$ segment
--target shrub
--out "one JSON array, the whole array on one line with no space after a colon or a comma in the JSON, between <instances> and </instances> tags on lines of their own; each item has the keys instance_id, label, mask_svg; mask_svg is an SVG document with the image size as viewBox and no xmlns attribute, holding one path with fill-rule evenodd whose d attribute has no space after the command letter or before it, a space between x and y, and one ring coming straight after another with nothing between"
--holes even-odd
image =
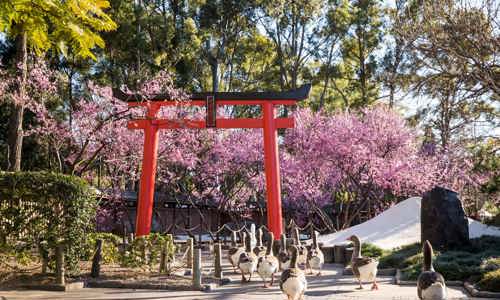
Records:
<instances>
[{"instance_id":1,"label":"shrub","mask_svg":"<svg viewBox=\"0 0 500 300\"><path fill-rule=\"evenodd\" d=\"M483 236L479 238L470 239L470 245L462 247L461 248L462 252L463 251L474 253L484 251L490 249L493 251L498 252L500 255L500 237L492 236Z\"/></svg>"},{"instance_id":2,"label":"shrub","mask_svg":"<svg viewBox=\"0 0 500 300\"><path fill-rule=\"evenodd\" d=\"M382 256L384 254L384 250L380 248L373 244L369 243L363 243L361 249L362 247L361 252L363 256L368 257L378 258Z\"/></svg>"},{"instance_id":3,"label":"shrub","mask_svg":"<svg viewBox=\"0 0 500 300\"><path fill-rule=\"evenodd\" d=\"M497 257L500 255L500 238L488 236L483 237L471 240L470 245L461 247L459 249L446 251L441 253L436 252L434 259L434 268L444 276L448 280L467 280L476 281L481 278L487 271L497 267L500 261ZM411 256L405 256L402 254L410 255L413 251L405 251L401 249L393 252L380 260L386 264L395 264L398 268L402 269L403 277L408 280L415 280L421 272L422 262L423 257L419 250L418 254Z\"/></svg>"},{"instance_id":4,"label":"shrub","mask_svg":"<svg viewBox=\"0 0 500 300\"><path fill-rule=\"evenodd\" d=\"M86 260L91 260L93 257L95 252L96 242L98 239L103 240L102 251L102 261L107 264L118 263L120 260L120 255L119 251L118 246L121 242L120 237L111 233L90 233L87 237L84 250L82 253L81 259Z\"/></svg>"},{"instance_id":5,"label":"shrub","mask_svg":"<svg viewBox=\"0 0 500 300\"><path fill-rule=\"evenodd\" d=\"M481 289L493 292L500 292L500 269L497 270L488 272L484 274L482 279L478 282L478 285Z\"/></svg>"},{"instance_id":6,"label":"shrub","mask_svg":"<svg viewBox=\"0 0 500 300\"><path fill-rule=\"evenodd\" d=\"M128 267L140 267L147 266L151 267L155 264L159 263L162 249L165 248L167 256L165 260L172 261L175 254L175 246L173 242L173 238L171 234L163 235L156 233L152 233L147 236L142 236L135 239L127 250L123 254L121 258L121 265Z\"/></svg>"},{"instance_id":7,"label":"shrub","mask_svg":"<svg viewBox=\"0 0 500 300\"><path fill-rule=\"evenodd\" d=\"M85 181L77 177L46 172L0 172L0 230L0 244L10 246L24 242L26 249L41 248L54 252L55 247L62 242L65 246L65 260L68 273L76 273L78 269L78 263L84 246L85 234L92 226L95 215L96 203L92 191ZM49 265L53 264L54 257L49 255Z\"/></svg>"},{"instance_id":8,"label":"shrub","mask_svg":"<svg viewBox=\"0 0 500 300\"><path fill-rule=\"evenodd\" d=\"M419 254L421 251L421 245L418 243L397 248L388 252L380 258L379 268L398 268L403 269L408 266L409 261L407 259L414 256Z\"/></svg>"},{"instance_id":9,"label":"shrub","mask_svg":"<svg viewBox=\"0 0 500 300\"><path fill-rule=\"evenodd\" d=\"M494 271L500 269L500 257L492 257L485 259L482 261L480 266L481 270L486 271L484 272Z\"/></svg>"}]
</instances>

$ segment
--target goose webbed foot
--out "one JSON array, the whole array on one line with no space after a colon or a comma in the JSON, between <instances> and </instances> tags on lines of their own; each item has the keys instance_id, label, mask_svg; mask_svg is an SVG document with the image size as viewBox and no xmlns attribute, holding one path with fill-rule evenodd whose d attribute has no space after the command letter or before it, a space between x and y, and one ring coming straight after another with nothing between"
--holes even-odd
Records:
<instances>
[{"instance_id":1,"label":"goose webbed foot","mask_svg":"<svg viewBox=\"0 0 500 300\"><path fill-rule=\"evenodd\" d=\"M317 276L321 276L322 274L320 270L316 275Z\"/></svg>"},{"instance_id":2,"label":"goose webbed foot","mask_svg":"<svg viewBox=\"0 0 500 300\"><path fill-rule=\"evenodd\" d=\"M371 290L378 290L379 288L377 283L375 282L373 282L373 284L371 288Z\"/></svg>"},{"instance_id":3,"label":"goose webbed foot","mask_svg":"<svg viewBox=\"0 0 500 300\"><path fill-rule=\"evenodd\" d=\"M358 280L359 286L358 288L355 288L359 290L363 289L363 288L362 284L360 280Z\"/></svg>"}]
</instances>

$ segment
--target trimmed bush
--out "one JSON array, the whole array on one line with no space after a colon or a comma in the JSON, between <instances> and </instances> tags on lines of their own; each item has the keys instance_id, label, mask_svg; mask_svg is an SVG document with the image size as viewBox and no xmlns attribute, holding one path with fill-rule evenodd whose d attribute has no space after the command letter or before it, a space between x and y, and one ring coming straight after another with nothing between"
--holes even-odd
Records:
<instances>
[{"instance_id":1,"label":"trimmed bush","mask_svg":"<svg viewBox=\"0 0 500 300\"><path fill-rule=\"evenodd\" d=\"M435 253L434 262L434 268L444 276L448 280L465 280L476 281L482 278L486 272L498 266L500 260L497 258L500 254L500 238L488 236L483 236L482 238L472 239L469 246L460 247L460 249L447 251L442 253ZM419 250L417 255L404 257L404 254L411 255L414 251L405 251L401 249L393 252L388 255L381 258L381 262L385 264L392 264L401 269L405 280L416 280L421 271L423 257Z\"/></svg>"},{"instance_id":2,"label":"trimmed bush","mask_svg":"<svg viewBox=\"0 0 500 300\"><path fill-rule=\"evenodd\" d=\"M119 263L120 259L120 255L119 251L118 246L121 242L120 237L111 233L90 233L87 237L81 259L86 260L92 260L95 252L96 242L99 239L103 240L102 251L102 261L107 264Z\"/></svg>"},{"instance_id":3,"label":"trimmed bush","mask_svg":"<svg viewBox=\"0 0 500 300\"><path fill-rule=\"evenodd\" d=\"M54 252L56 246L62 242L65 246L65 260L68 273L72 274L78 272L78 264L84 245L86 233L93 227L97 202L94 197L92 190L85 181L80 178L67 175L45 172L0 172L0 231L0 244L7 248L15 247L21 243L25 249L46 249L40 253L47 251L49 266L53 264L55 258L49 253Z\"/></svg>"},{"instance_id":4,"label":"trimmed bush","mask_svg":"<svg viewBox=\"0 0 500 300\"><path fill-rule=\"evenodd\" d=\"M380 248L373 244L367 243L363 243L361 249L362 247L361 251L362 255L366 257L378 258L382 256L384 254L384 250Z\"/></svg>"},{"instance_id":5,"label":"trimmed bush","mask_svg":"<svg viewBox=\"0 0 500 300\"><path fill-rule=\"evenodd\" d=\"M123 254L121 257L121 264L126 267L144 267L146 266L151 268L154 265L159 263L160 255L163 248L166 248L167 261L172 261L175 254L175 246L173 242L173 238L171 234L163 235L156 233L152 233L148 235L136 238L127 250Z\"/></svg>"},{"instance_id":6,"label":"trimmed bush","mask_svg":"<svg viewBox=\"0 0 500 300\"><path fill-rule=\"evenodd\" d=\"M500 292L500 269L497 270L488 272L484 274L482 279L478 282L478 285L481 289L493 292Z\"/></svg>"},{"instance_id":7,"label":"trimmed bush","mask_svg":"<svg viewBox=\"0 0 500 300\"><path fill-rule=\"evenodd\" d=\"M379 268L398 268L403 269L409 266L412 261L412 257L417 256L421 253L421 245L418 243L397 248L387 253L380 258Z\"/></svg>"}]
</instances>

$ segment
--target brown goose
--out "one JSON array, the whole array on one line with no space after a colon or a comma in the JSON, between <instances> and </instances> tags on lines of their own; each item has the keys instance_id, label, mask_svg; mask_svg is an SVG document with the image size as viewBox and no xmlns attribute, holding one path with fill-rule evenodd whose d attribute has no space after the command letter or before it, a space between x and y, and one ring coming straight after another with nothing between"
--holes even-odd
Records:
<instances>
[{"instance_id":1,"label":"brown goose","mask_svg":"<svg viewBox=\"0 0 500 300\"><path fill-rule=\"evenodd\" d=\"M253 272L255 272L257 264L257 256L252 252L251 245L251 235L246 235L245 244L245 251L241 253L238 262L238 268L240 269L242 276L242 282L250 282ZM249 276L248 280L246 279L245 274L249 274Z\"/></svg>"},{"instance_id":2,"label":"brown goose","mask_svg":"<svg viewBox=\"0 0 500 300\"><path fill-rule=\"evenodd\" d=\"M245 234L243 231L242 246L238 247L236 243L236 232L233 231L231 237L231 247L228 251L228 259L233 268L234 272L236 272L236 268L239 260L240 254L244 252L245 250Z\"/></svg>"},{"instance_id":3,"label":"brown goose","mask_svg":"<svg viewBox=\"0 0 500 300\"><path fill-rule=\"evenodd\" d=\"M279 263L277 258L273 254L274 233L269 232L269 238L267 244L265 255L261 257L259 257L257 267L257 271L259 275L264 281L264 287L268 287L273 285L274 281L274 274L278 271ZM269 286L266 284L266 279L270 277L271 278L271 282Z\"/></svg>"},{"instance_id":4,"label":"brown goose","mask_svg":"<svg viewBox=\"0 0 500 300\"><path fill-rule=\"evenodd\" d=\"M420 299L426 300L430 299L435 300L441 300L447 298L447 294L445 281L442 275L434 270L432 263L433 250L431 245L429 241L425 241L423 248L424 259L423 270L419 276L417 280L417 292Z\"/></svg>"},{"instance_id":5,"label":"brown goose","mask_svg":"<svg viewBox=\"0 0 500 300\"><path fill-rule=\"evenodd\" d=\"M279 268L282 272L283 271L289 268L290 262L290 256L288 252L287 253L286 236L285 234L281 234L280 241L281 239L280 250L278 254Z\"/></svg>"},{"instance_id":6,"label":"brown goose","mask_svg":"<svg viewBox=\"0 0 500 300\"><path fill-rule=\"evenodd\" d=\"M321 276L321 270L324 263L324 255L317 242L317 238L318 232L311 228L312 244L310 250L309 248L307 264L310 270L310 274L314 273L313 272L313 269L318 270L317 276Z\"/></svg>"},{"instance_id":7,"label":"brown goose","mask_svg":"<svg viewBox=\"0 0 500 300\"><path fill-rule=\"evenodd\" d=\"M264 256L266 253L266 248L264 245L263 247L262 238L263 233L261 228L259 228L256 233L256 245L253 249L254 254L258 256L259 257Z\"/></svg>"},{"instance_id":8,"label":"brown goose","mask_svg":"<svg viewBox=\"0 0 500 300\"><path fill-rule=\"evenodd\" d=\"M298 266L298 248L293 244L290 248L291 255L291 259L290 268L282 272L281 277L280 284L280 288L283 293L287 296L288 300L300 300L304 298L304 294L307 289L307 281L304 273Z\"/></svg>"},{"instance_id":9,"label":"brown goose","mask_svg":"<svg viewBox=\"0 0 500 300\"><path fill-rule=\"evenodd\" d=\"M378 290L378 286L376 282L377 269L378 265L378 260L368 257L361 257L361 240L355 235L353 235L347 239L352 241L354 245L353 253L351 260L351 264L353 272L359 283L359 289L363 289L362 282L373 282L372 290Z\"/></svg>"},{"instance_id":10,"label":"brown goose","mask_svg":"<svg viewBox=\"0 0 500 300\"><path fill-rule=\"evenodd\" d=\"M300 267L300 265L304 265L307 263L308 251L306 246L302 244L300 240L299 230L296 226L294 232L294 240L296 247L297 245L298 253L298 263Z\"/></svg>"}]
</instances>

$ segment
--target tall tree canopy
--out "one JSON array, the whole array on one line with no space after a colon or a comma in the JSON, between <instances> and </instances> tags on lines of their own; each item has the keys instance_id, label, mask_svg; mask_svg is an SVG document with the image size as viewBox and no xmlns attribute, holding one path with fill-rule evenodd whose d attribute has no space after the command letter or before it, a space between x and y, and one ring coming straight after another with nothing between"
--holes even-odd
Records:
<instances>
[{"instance_id":1,"label":"tall tree canopy","mask_svg":"<svg viewBox=\"0 0 500 300\"><path fill-rule=\"evenodd\" d=\"M103 10L109 6L108 1L96 0L89 0L79 1L75 0L65 1L39 0L33 1L20 0L2 1L0 5L0 30L16 41L16 58L14 66L17 70L18 80L13 92L18 94L14 99L10 120L9 135L9 169L20 170L22 148L24 107L27 95L25 90L28 62L28 51L32 49L38 56L49 49L55 49L59 54L66 55L70 51L78 57L85 58L96 58L91 50L95 47L104 47L104 41L96 32L103 31L109 31L115 29L116 25Z\"/></svg>"}]
</instances>

